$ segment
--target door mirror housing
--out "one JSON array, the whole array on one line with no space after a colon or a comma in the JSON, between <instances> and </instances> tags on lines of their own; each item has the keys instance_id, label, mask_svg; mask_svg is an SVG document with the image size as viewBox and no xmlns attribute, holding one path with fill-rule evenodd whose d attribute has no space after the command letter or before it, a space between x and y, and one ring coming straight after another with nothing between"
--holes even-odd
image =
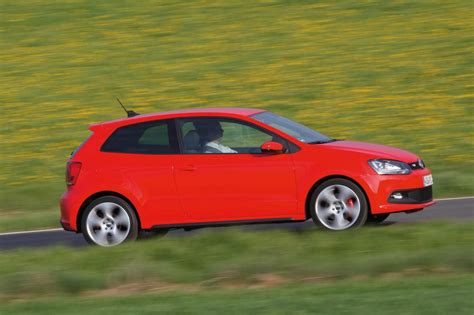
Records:
<instances>
[{"instance_id":1,"label":"door mirror housing","mask_svg":"<svg viewBox=\"0 0 474 315\"><path fill-rule=\"evenodd\" d=\"M264 143L263 143L260 148L261 148L262 152L267 153L282 153L284 152L284 148L282 144L274 141L268 141Z\"/></svg>"}]
</instances>

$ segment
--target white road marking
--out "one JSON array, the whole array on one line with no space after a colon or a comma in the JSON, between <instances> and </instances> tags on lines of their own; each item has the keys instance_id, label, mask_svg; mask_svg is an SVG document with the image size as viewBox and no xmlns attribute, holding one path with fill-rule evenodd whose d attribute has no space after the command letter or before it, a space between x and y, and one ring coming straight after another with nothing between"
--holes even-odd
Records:
<instances>
[{"instance_id":1,"label":"white road marking","mask_svg":"<svg viewBox=\"0 0 474 315\"><path fill-rule=\"evenodd\" d=\"M61 228L55 228L53 229L44 229L40 230L24 231L9 232L5 233L0 233L0 236L12 235L21 234L29 234L47 232L51 232L64 230Z\"/></svg>"},{"instance_id":2,"label":"white road marking","mask_svg":"<svg viewBox=\"0 0 474 315\"><path fill-rule=\"evenodd\" d=\"M12 232L0 233L0 236L14 235L21 234L29 234L47 232L61 231L64 229L60 228L55 228L51 229L34 230L30 231L20 231ZM470 196L468 197L463 197L447 198L435 199L435 201L446 201L457 200L474 199L474 196Z\"/></svg>"},{"instance_id":3,"label":"white road marking","mask_svg":"<svg viewBox=\"0 0 474 315\"><path fill-rule=\"evenodd\" d=\"M472 197L461 197L449 198L435 199L435 201L443 201L458 200L473 199L474 199L474 196L470 196Z\"/></svg>"}]
</instances>

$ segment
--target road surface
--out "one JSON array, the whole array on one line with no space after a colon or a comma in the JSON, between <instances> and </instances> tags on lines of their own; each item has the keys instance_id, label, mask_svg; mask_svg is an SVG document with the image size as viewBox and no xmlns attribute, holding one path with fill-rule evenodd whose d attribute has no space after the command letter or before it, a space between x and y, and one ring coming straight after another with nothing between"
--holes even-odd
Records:
<instances>
[{"instance_id":1,"label":"road surface","mask_svg":"<svg viewBox=\"0 0 474 315\"><path fill-rule=\"evenodd\" d=\"M474 197L456 199L458 198L438 200L437 204L422 211L409 214L402 213L392 214L382 225L402 224L422 222L433 220L448 220L458 222L464 222L474 219ZM50 229L52 230L22 232L6 233L0 234L0 250L8 250L25 247L40 247L60 245L69 246L84 246L86 243L81 234L63 231L62 229ZM268 224L242 226L242 230L263 230L276 229L292 231L298 231L316 228L310 219L306 222L292 223ZM222 229L226 227L215 227L196 230L187 232L182 229L173 230L164 237L179 237L198 233L203 230L214 229Z\"/></svg>"}]
</instances>

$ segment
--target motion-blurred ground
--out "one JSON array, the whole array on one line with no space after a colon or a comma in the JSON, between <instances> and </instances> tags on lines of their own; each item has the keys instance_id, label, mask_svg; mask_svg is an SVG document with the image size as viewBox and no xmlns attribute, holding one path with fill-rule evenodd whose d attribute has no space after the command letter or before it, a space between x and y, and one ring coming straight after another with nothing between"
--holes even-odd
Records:
<instances>
[{"instance_id":1,"label":"motion-blurred ground","mask_svg":"<svg viewBox=\"0 0 474 315\"><path fill-rule=\"evenodd\" d=\"M286 231L244 231L237 229L228 229L209 231L185 237L167 237L122 245L107 249L96 247L27 249L4 252L0 256L0 314L155 314L159 313L170 314L356 314L471 314L474 308L473 289L473 223L431 223L420 225L400 225L373 227L338 233L310 230L293 233Z\"/></svg>"},{"instance_id":2,"label":"motion-blurred ground","mask_svg":"<svg viewBox=\"0 0 474 315\"><path fill-rule=\"evenodd\" d=\"M188 107L219 106L235 106L264 108L304 123L332 137L376 142L408 149L420 155L434 172L436 197L471 195L473 188L473 67L472 48L474 29L471 1L365 1L361 2L325 1L174 1L18 1L2 0L0 4L0 207L2 230L54 226L58 221L57 203L64 186L64 166L70 152L88 136L88 124L125 116L115 100L118 95L130 108L142 113Z\"/></svg>"}]
</instances>

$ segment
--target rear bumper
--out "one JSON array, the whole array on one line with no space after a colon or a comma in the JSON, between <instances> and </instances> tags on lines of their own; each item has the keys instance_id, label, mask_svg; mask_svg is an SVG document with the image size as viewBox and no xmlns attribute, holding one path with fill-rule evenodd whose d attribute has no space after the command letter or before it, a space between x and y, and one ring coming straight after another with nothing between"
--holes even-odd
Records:
<instances>
[{"instance_id":1,"label":"rear bumper","mask_svg":"<svg viewBox=\"0 0 474 315\"><path fill-rule=\"evenodd\" d=\"M74 231L70 225L70 223L65 221L64 222L62 218L60 221L60 223L61 225L64 230L69 231Z\"/></svg>"},{"instance_id":2,"label":"rear bumper","mask_svg":"<svg viewBox=\"0 0 474 315\"><path fill-rule=\"evenodd\" d=\"M80 208L84 200L84 196L76 193L70 189L65 192L62 196L60 200L60 206L61 214L60 223L63 228L68 231L78 231L77 222L77 216Z\"/></svg>"}]
</instances>

